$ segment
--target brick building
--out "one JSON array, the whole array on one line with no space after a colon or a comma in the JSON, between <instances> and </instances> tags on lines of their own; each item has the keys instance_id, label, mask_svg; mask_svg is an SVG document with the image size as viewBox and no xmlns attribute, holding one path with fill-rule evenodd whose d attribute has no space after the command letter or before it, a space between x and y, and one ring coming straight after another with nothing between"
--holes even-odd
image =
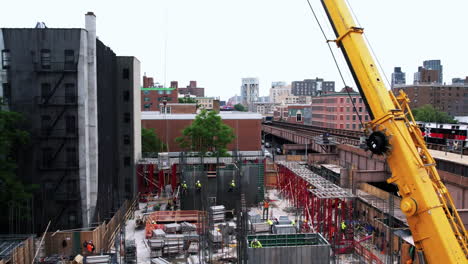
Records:
<instances>
[{"instance_id":1,"label":"brick building","mask_svg":"<svg viewBox=\"0 0 468 264\"><path fill-rule=\"evenodd\" d=\"M231 151L237 149L241 151L259 151L261 148L261 128L262 116L256 113L236 112L220 112L220 115L224 123L234 129L234 133L236 137L232 143L228 146L228 150ZM183 151L174 140L182 135L182 130L191 124L195 118L196 114L161 114L157 112L150 112L142 112L142 127L145 128L154 129L159 138L164 142L168 144L168 151L172 152Z\"/></svg>"},{"instance_id":2,"label":"brick building","mask_svg":"<svg viewBox=\"0 0 468 264\"><path fill-rule=\"evenodd\" d=\"M410 106L414 108L429 104L435 107L435 109L446 112L452 116L468 116L468 85L464 84L454 84L450 85L434 84L416 84L418 85L395 86L393 91L396 95L401 89L406 93L411 101Z\"/></svg>"},{"instance_id":3,"label":"brick building","mask_svg":"<svg viewBox=\"0 0 468 264\"><path fill-rule=\"evenodd\" d=\"M177 88L171 87L167 88L159 87L150 87L148 88L141 88L141 111L160 111L162 103L165 101L168 103L178 103L178 93Z\"/></svg>"},{"instance_id":4,"label":"brick building","mask_svg":"<svg viewBox=\"0 0 468 264\"><path fill-rule=\"evenodd\" d=\"M143 77L143 88L147 88L154 87L154 81L153 77L147 77L145 74Z\"/></svg>"},{"instance_id":5,"label":"brick building","mask_svg":"<svg viewBox=\"0 0 468 264\"><path fill-rule=\"evenodd\" d=\"M172 82L171 83L171 87L173 87L178 88L178 91L181 95L194 95L197 97L205 97L205 95L204 88L198 87L197 86L197 82L195 81L190 81L190 84L185 88L180 88L176 87L178 86L178 82L174 81Z\"/></svg>"},{"instance_id":6,"label":"brick building","mask_svg":"<svg viewBox=\"0 0 468 264\"><path fill-rule=\"evenodd\" d=\"M277 107L273 114L274 121L284 121L284 122L300 124L311 125L312 118L311 105L309 104L294 104L290 105L281 106Z\"/></svg>"},{"instance_id":7,"label":"brick building","mask_svg":"<svg viewBox=\"0 0 468 264\"><path fill-rule=\"evenodd\" d=\"M353 130L361 130L360 121L360 117L364 123L370 120L363 100L358 92L356 92L351 88L345 88L337 93L331 93L312 98L312 125L328 128L333 128ZM354 102L357 112L353 111L353 102ZM345 89L349 89L347 93Z\"/></svg>"}]
</instances>

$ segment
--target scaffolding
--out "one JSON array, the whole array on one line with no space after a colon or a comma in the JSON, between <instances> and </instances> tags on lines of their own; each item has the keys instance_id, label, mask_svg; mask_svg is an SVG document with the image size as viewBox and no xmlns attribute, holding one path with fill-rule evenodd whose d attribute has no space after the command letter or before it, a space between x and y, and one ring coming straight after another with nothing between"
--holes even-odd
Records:
<instances>
[{"instance_id":1,"label":"scaffolding","mask_svg":"<svg viewBox=\"0 0 468 264\"><path fill-rule=\"evenodd\" d=\"M330 242L334 254L352 253L353 248L354 237L353 224L353 212L355 197L350 191L342 188L334 184L317 174L311 171L304 166L296 162L291 162L279 161L279 182L278 187L280 194L291 202L292 206L299 209L303 219L301 228L305 231L317 232Z\"/></svg>"}]
</instances>

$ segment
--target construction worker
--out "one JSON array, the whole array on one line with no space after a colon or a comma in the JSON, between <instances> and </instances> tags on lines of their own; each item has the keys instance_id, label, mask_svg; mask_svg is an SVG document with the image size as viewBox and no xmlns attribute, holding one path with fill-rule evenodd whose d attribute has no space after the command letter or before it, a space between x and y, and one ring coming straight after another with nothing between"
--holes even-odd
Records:
<instances>
[{"instance_id":1,"label":"construction worker","mask_svg":"<svg viewBox=\"0 0 468 264\"><path fill-rule=\"evenodd\" d=\"M346 223L344 222L346 221L342 221L341 224L341 228L342 232L345 232L347 227Z\"/></svg>"},{"instance_id":2,"label":"construction worker","mask_svg":"<svg viewBox=\"0 0 468 264\"><path fill-rule=\"evenodd\" d=\"M262 244L258 240L256 237L253 241L252 239L251 246L251 248L262 248Z\"/></svg>"},{"instance_id":3,"label":"construction worker","mask_svg":"<svg viewBox=\"0 0 468 264\"><path fill-rule=\"evenodd\" d=\"M293 227L296 225L296 221L294 220L293 221L292 219L291 224Z\"/></svg>"},{"instance_id":4,"label":"construction worker","mask_svg":"<svg viewBox=\"0 0 468 264\"><path fill-rule=\"evenodd\" d=\"M233 178L229 185L229 192L232 192L236 187L235 181Z\"/></svg>"},{"instance_id":5,"label":"construction worker","mask_svg":"<svg viewBox=\"0 0 468 264\"><path fill-rule=\"evenodd\" d=\"M267 199L266 198L263 202L263 219L268 219L269 207L269 203Z\"/></svg>"},{"instance_id":6,"label":"construction worker","mask_svg":"<svg viewBox=\"0 0 468 264\"><path fill-rule=\"evenodd\" d=\"M87 244L86 249L87 247L87 251L90 253L93 253L95 249L95 247L92 240L90 240Z\"/></svg>"},{"instance_id":7,"label":"construction worker","mask_svg":"<svg viewBox=\"0 0 468 264\"><path fill-rule=\"evenodd\" d=\"M202 186L199 180L197 180L195 186L197 189L198 190L200 190Z\"/></svg>"},{"instance_id":8,"label":"construction worker","mask_svg":"<svg viewBox=\"0 0 468 264\"><path fill-rule=\"evenodd\" d=\"M267 219L266 223L268 224L270 233L273 233L273 230L272 230L274 222L272 220L268 219Z\"/></svg>"},{"instance_id":9,"label":"construction worker","mask_svg":"<svg viewBox=\"0 0 468 264\"><path fill-rule=\"evenodd\" d=\"M183 181L181 185L181 186L183 190L187 190L188 188L186 181Z\"/></svg>"}]
</instances>

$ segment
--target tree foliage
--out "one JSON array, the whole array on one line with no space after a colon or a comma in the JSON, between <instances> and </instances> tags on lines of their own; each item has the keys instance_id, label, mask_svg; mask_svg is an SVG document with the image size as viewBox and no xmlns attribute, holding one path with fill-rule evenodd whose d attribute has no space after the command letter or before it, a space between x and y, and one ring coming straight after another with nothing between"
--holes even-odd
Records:
<instances>
[{"instance_id":1,"label":"tree foliage","mask_svg":"<svg viewBox=\"0 0 468 264\"><path fill-rule=\"evenodd\" d=\"M232 142L235 137L232 128L224 124L220 116L216 112L212 111L202 110L196 117L193 123L182 131L182 136L177 138L175 142L179 143L180 147L186 150L190 150L200 152L204 154L208 152L212 152L216 155L223 156L227 155L227 145Z\"/></svg>"},{"instance_id":2,"label":"tree foliage","mask_svg":"<svg viewBox=\"0 0 468 264\"><path fill-rule=\"evenodd\" d=\"M237 111L243 111L243 112L247 111L247 110L244 105L240 104L236 104L235 106L234 104L234 109Z\"/></svg>"},{"instance_id":3,"label":"tree foliage","mask_svg":"<svg viewBox=\"0 0 468 264\"><path fill-rule=\"evenodd\" d=\"M195 104L198 102L194 99L189 97L181 97L183 98L178 98L178 102L181 103L186 103Z\"/></svg>"},{"instance_id":4,"label":"tree foliage","mask_svg":"<svg viewBox=\"0 0 468 264\"><path fill-rule=\"evenodd\" d=\"M21 150L21 146L28 142L29 134L19 128L24 119L21 114L14 112L2 110L0 105L0 210L5 213L1 215L1 219L7 217L9 208L14 208L22 212L26 209L26 204L32 197L32 193L38 187L35 185L24 184L16 175L17 163L16 157L19 150ZM25 213L22 218L27 218L30 213Z\"/></svg>"},{"instance_id":5,"label":"tree foliage","mask_svg":"<svg viewBox=\"0 0 468 264\"><path fill-rule=\"evenodd\" d=\"M162 142L156 134L154 130L155 129L150 129L142 128L141 134L142 140L142 152L145 153L156 153L163 152L167 151L167 145Z\"/></svg>"},{"instance_id":6,"label":"tree foliage","mask_svg":"<svg viewBox=\"0 0 468 264\"><path fill-rule=\"evenodd\" d=\"M445 112L439 111L435 109L432 105L425 105L420 107L412 110L414 117L416 121L428 122L445 123L456 123L458 122L451 117Z\"/></svg>"}]
</instances>

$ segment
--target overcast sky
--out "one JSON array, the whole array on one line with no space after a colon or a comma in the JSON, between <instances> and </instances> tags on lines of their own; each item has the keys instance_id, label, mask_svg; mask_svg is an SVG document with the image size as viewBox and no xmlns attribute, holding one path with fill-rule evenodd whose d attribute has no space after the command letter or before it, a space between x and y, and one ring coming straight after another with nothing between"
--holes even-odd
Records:
<instances>
[{"instance_id":1,"label":"overcast sky","mask_svg":"<svg viewBox=\"0 0 468 264\"><path fill-rule=\"evenodd\" d=\"M180 86L186 86L190 80L197 80L199 85L206 88L205 95L220 96L223 100L240 92L241 77L258 77L260 81L260 95L267 95L272 81L291 81L319 77L336 81L337 90L343 86L324 40L305 0L135 0L131 1L85 0L75 1L53 0L30 1L18 0L13 1L1 0L0 27L34 27L37 21L44 21L48 27L84 27L84 14L91 10L97 15L97 33L99 38L119 55L135 55L141 62L141 70L162 83L177 79ZM468 21L466 15L468 0L349 0L389 79L394 66L401 66L407 74L407 81L412 82L413 74L425 59L441 59L444 67L444 82L450 82L452 77L463 77L468 75L467 64L468 60L466 28ZM334 37L319 0L311 0L329 37ZM353 84L349 72L342 59L341 53L336 52L346 73L347 82Z\"/></svg>"}]
</instances>

